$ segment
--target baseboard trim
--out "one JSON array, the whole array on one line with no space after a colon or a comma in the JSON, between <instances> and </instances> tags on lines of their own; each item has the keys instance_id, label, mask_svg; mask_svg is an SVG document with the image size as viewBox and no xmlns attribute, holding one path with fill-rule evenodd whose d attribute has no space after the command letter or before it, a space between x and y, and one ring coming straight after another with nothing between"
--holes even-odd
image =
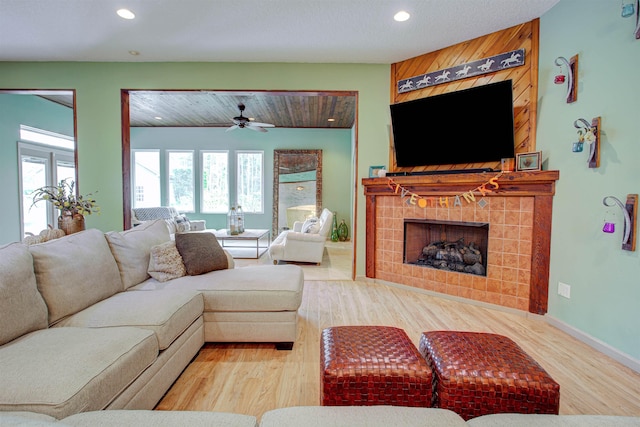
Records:
<instances>
[{"instance_id":1,"label":"baseboard trim","mask_svg":"<svg viewBox=\"0 0 640 427\"><path fill-rule=\"evenodd\" d=\"M636 359L629 355L618 350L606 343L548 314L543 318L551 325L559 329L582 342L597 350L638 373L640 373L640 360Z\"/></svg>"},{"instance_id":2,"label":"baseboard trim","mask_svg":"<svg viewBox=\"0 0 640 427\"><path fill-rule=\"evenodd\" d=\"M640 360L636 359L629 355L618 350L606 343L548 314L544 315L540 315L488 303L445 294L387 281L358 276L356 280L381 284L432 296L466 303L482 307L513 314L533 319L544 321L609 357L640 374Z\"/></svg>"}]
</instances>

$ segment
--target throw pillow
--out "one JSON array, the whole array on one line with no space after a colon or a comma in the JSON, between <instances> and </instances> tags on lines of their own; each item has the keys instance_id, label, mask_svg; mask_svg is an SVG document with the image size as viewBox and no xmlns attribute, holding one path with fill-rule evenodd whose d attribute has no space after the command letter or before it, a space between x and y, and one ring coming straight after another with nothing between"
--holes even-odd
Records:
<instances>
[{"instance_id":1,"label":"throw pillow","mask_svg":"<svg viewBox=\"0 0 640 427\"><path fill-rule=\"evenodd\" d=\"M185 215L178 215L174 217L175 226L176 230L177 233L181 233L185 232L190 231L191 227L190 226L190 222L188 219Z\"/></svg>"},{"instance_id":2,"label":"throw pillow","mask_svg":"<svg viewBox=\"0 0 640 427\"><path fill-rule=\"evenodd\" d=\"M175 242L177 249L183 260L188 275L198 275L217 270L228 269L228 262L226 254L218 242L214 234L207 232L195 232L193 233L183 233L175 235Z\"/></svg>"},{"instance_id":3,"label":"throw pillow","mask_svg":"<svg viewBox=\"0 0 640 427\"><path fill-rule=\"evenodd\" d=\"M318 222L318 218L313 217L308 219L304 221L301 231L305 233L317 234L320 228L320 224Z\"/></svg>"},{"instance_id":4,"label":"throw pillow","mask_svg":"<svg viewBox=\"0 0 640 427\"><path fill-rule=\"evenodd\" d=\"M181 256L177 249L176 245L174 241L170 241L154 246L150 249L150 259L148 271L151 277L161 282L165 282L186 275L186 269Z\"/></svg>"}]
</instances>

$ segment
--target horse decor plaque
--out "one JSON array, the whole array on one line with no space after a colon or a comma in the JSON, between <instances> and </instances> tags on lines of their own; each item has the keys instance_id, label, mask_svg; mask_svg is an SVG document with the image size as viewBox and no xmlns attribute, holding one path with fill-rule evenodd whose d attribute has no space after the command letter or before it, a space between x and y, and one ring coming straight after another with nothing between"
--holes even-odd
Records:
<instances>
[{"instance_id":1,"label":"horse decor plaque","mask_svg":"<svg viewBox=\"0 0 640 427\"><path fill-rule=\"evenodd\" d=\"M520 49L508 52L456 66L401 80L397 82L397 89L398 93L404 93L466 78L486 74L505 69L521 66L525 64L525 48Z\"/></svg>"}]
</instances>

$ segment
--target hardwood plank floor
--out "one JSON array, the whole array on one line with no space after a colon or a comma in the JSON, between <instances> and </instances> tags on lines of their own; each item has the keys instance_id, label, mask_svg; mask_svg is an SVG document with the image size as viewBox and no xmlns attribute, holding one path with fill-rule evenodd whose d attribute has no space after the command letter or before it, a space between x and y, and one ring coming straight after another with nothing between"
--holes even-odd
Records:
<instances>
[{"instance_id":1,"label":"hardwood plank floor","mask_svg":"<svg viewBox=\"0 0 640 427\"><path fill-rule=\"evenodd\" d=\"M292 351L277 351L272 344L206 344L157 406L158 410L196 410L233 412L260 417L265 411L282 407L305 405L319 405L320 370L319 365L319 345L322 328L339 325L388 325L403 328L417 346L422 332L428 330L464 330L497 333L510 337L545 368L560 385L560 414L600 414L640 416L640 374L633 371L547 323L539 317L511 313L420 293L409 289L376 283L372 281L328 280L306 280L302 304L299 310L298 338Z\"/></svg>"}]
</instances>

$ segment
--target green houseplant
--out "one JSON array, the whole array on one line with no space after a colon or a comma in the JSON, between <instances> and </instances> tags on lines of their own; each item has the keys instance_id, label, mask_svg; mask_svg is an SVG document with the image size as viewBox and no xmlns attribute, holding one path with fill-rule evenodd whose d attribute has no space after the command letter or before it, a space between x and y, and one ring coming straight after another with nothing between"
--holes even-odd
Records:
<instances>
[{"instance_id":1,"label":"green houseplant","mask_svg":"<svg viewBox=\"0 0 640 427\"><path fill-rule=\"evenodd\" d=\"M74 180L62 179L57 186L46 186L36 189L33 194L33 199L32 206L41 201L47 201L52 203L60 212L58 219L58 228L64 230L66 234L71 234L85 229L84 216L100 212L100 208L92 197L92 193L85 195L78 195L75 190L75 184Z\"/></svg>"}]
</instances>

